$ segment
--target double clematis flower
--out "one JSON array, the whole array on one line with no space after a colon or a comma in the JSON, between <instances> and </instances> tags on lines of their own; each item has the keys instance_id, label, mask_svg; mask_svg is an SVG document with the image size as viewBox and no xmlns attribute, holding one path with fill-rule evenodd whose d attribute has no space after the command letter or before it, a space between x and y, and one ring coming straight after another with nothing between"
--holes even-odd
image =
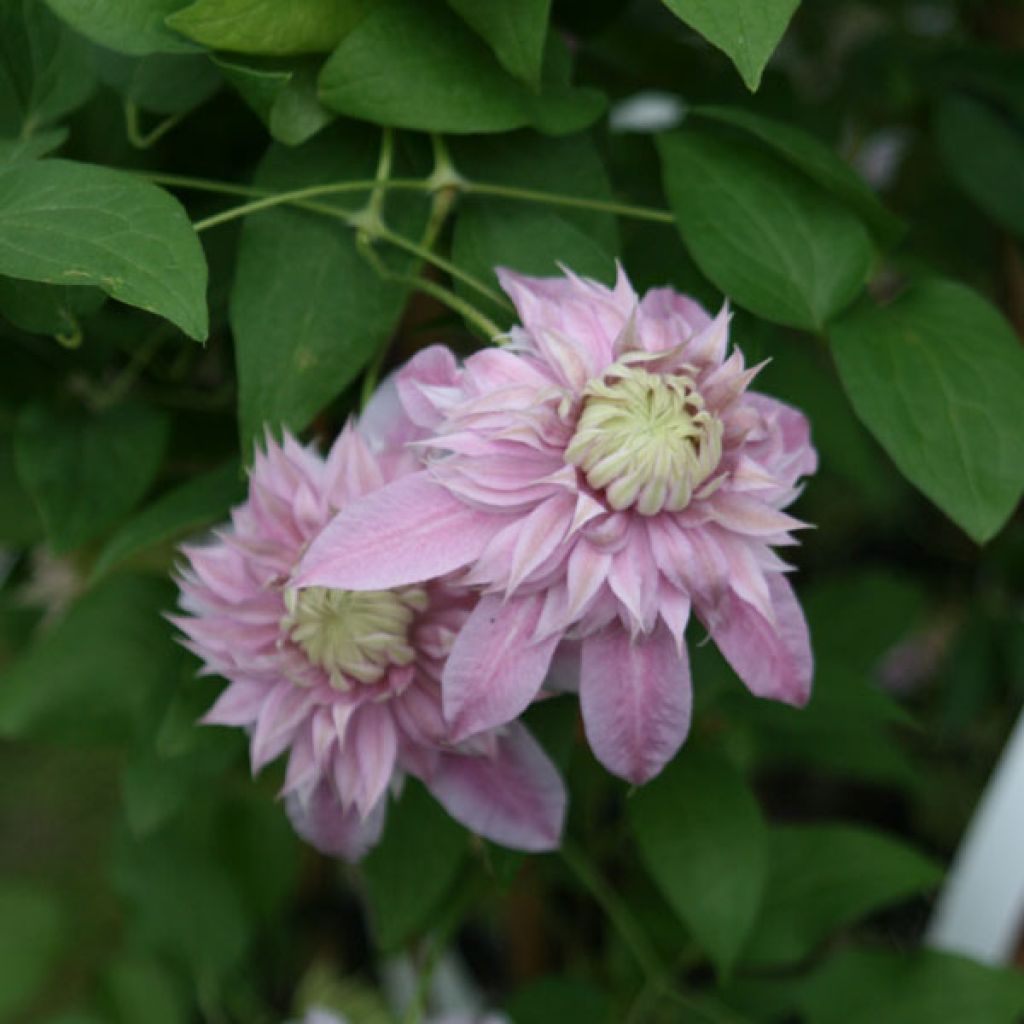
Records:
<instances>
[{"instance_id":1,"label":"double clematis flower","mask_svg":"<svg viewBox=\"0 0 1024 1024\"><path fill-rule=\"evenodd\" d=\"M522 320L503 347L475 352L460 368L450 350L439 346L422 351L398 374L398 391L405 413L424 435L409 445L421 454L421 467L349 501L312 541L293 582L299 588L417 595L446 577L482 595L465 616L440 675L444 713L455 741L468 741L514 721L540 692L556 650L579 653L579 693L586 734L597 757L614 773L639 784L656 775L686 739L691 715L691 682L684 632L694 614L753 694L800 706L808 699L813 663L806 624L775 548L792 543L792 531L805 525L784 512L817 462L803 414L749 388L758 368L747 368L739 350L728 351L728 312L712 319L696 303L665 288L638 297L621 271L614 289L574 277L535 279L504 272L500 277Z\"/></svg>"},{"instance_id":2,"label":"double clematis flower","mask_svg":"<svg viewBox=\"0 0 1024 1024\"><path fill-rule=\"evenodd\" d=\"M558 844L565 807L564 789L555 767L521 724L513 723L454 742L442 715L440 679L454 639L471 616L477 596L436 577L394 587L350 590L315 585L298 589L291 576L300 559L335 513L419 466L399 443L415 435L389 389L372 402L361 428L346 427L325 458L286 435L282 446L269 438L251 468L248 499L233 511L231 524L218 531L212 543L182 549L188 563L179 574L182 614L174 619L208 674L224 676L230 682L204 721L249 730L253 771L287 751L286 806L296 830L321 850L351 859L360 857L380 836L389 792L407 772L421 779L450 814L469 828L500 843L526 850L545 850Z\"/></svg>"}]
</instances>

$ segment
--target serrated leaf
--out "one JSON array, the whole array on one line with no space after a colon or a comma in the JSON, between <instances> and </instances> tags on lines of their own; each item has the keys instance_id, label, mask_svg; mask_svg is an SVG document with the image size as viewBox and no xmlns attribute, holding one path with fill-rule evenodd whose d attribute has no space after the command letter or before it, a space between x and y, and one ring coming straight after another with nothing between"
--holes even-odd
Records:
<instances>
[{"instance_id":1,"label":"serrated leaf","mask_svg":"<svg viewBox=\"0 0 1024 1024\"><path fill-rule=\"evenodd\" d=\"M995 535L1013 512L1024 491L1024 436L1020 416L1020 397L1024 392L1024 354L1011 328L993 307L971 289L953 282L934 279L918 282L885 308L861 307L833 325L829 335L841 380L857 413L907 478L980 544Z\"/></svg>"},{"instance_id":2,"label":"serrated leaf","mask_svg":"<svg viewBox=\"0 0 1024 1024\"><path fill-rule=\"evenodd\" d=\"M158 470L166 446L168 425L163 414L144 406L124 405L96 415L29 405L19 417L15 437L15 449L19 476L38 508L50 545L60 553L83 545L113 525L141 499Z\"/></svg>"},{"instance_id":3,"label":"serrated leaf","mask_svg":"<svg viewBox=\"0 0 1024 1024\"><path fill-rule=\"evenodd\" d=\"M215 49L263 55L286 55L331 51L366 13L371 0L196 0L165 19L168 25L196 42Z\"/></svg>"},{"instance_id":4,"label":"serrated leaf","mask_svg":"<svg viewBox=\"0 0 1024 1024\"><path fill-rule=\"evenodd\" d=\"M701 130L688 129L658 138L666 191L682 237L701 270L729 298L762 317L791 326L817 331L851 302L864 286L873 260L872 244L864 226L844 205L802 175L763 150Z\"/></svg>"},{"instance_id":5,"label":"serrated leaf","mask_svg":"<svg viewBox=\"0 0 1024 1024\"><path fill-rule=\"evenodd\" d=\"M539 88L541 70L551 4L551 0L506 0L500 3L481 4L473 0L448 0L449 5L490 45L501 64L512 74L534 88Z\"/></svg>"},{"instance_id":6,"label":"serrated leaf","mask_svg":"<svg viewBox=\"0 0 1024 1024\"><path fill-rule=\"evenodd\" d=\"M832 932L860 920L872 912L937 886L943 874L938 864L901 841L869 829L843 824L774 827L769 834L769 873L760 914L743 953L743 963L761 966L776 966L804 959Z\"/></svg>"},{"instance_id":7,"label":"serrated leaf","mask_svg":"<svg viewBox=\"0 0 1024 1024\"><path fill-rule=\"evenodd\" d=\"M167 27L165 20L169 15L187 4L189 0L46 0L49 7L73 28L95 42L116 51L138 56L160 52L179 53L196 51L198 47Z\"/></svg>"},{"instance_id":8,"label":"serrated leaf","mask_svg":"<svg viewBox=\"0 0 1024 1024\"><path fill-rule=\"evenodd\" d=\"M764 891L767 865L765 829L756 800L739 774L725 758L689 748L684 750L658 777L638 791L630 802L630 822L642 859L672 908L690 930L695 940L709 955L721 976L729 973L754 924Z\"/></svg>"},{"instance_id":9,"label":"serrated leaf","mask_svg":"<svg viewBox=\"0 0 1024 1024\"><path fill-rule=\"evenodd\" d=\"M759 87L764 68L780 42L798 5L800 0L661 0L672 12L711 43L729 56L739 71L747 87L753 92Z\"/></svg>"},{"instance_id":10,"label":"serrated leaf","mask_svg":"<svg viewBox=\"0 0 1024 1024\"><path fill-rule=\"evenodd\" d=\"M0 274L52 284L97 286L114 298L165 317L199 341L207 335L206 264L201 246L181 205L167 192L136 177L103 167L56 159L0 166Z\"/></svg>"}]
</instances>

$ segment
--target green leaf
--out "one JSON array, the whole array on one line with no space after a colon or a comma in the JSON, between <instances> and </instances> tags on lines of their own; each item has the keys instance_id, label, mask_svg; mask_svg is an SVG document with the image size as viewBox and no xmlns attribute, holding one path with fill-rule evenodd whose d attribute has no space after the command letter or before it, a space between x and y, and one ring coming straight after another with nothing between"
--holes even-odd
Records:
<instances>
[{"instance_id":1,"label":"green leaf","mask_svg":"<svg viewBox=\"0 0 1024 1024\"><path fill-rule=\"evenodd\" d=\"M170 972L156 958L120 957L111 963L105 977L105 1000L109 1007L109 1016L115 1024L134 1024L143 1020L148 1024L186 1024L190 1017L181 989Z\"/></svg>"},{"instance_id":2,"label":"green leaf","mask_svg":"<svg viewBox=\"0 0 1024 1024\"><path fill-rule=\"evenodd\" d=\"M263 55L285 55L315 52L330 52L367 12L371 0L196 0L166 19L168 25L195 41L215 49Z\"/></svg>"},{"instance_id":3,"label":"green leaf","mask_svg":"<svg viewBox=\"0 0 1024 1024\"><path fill-rule=\"evenodd\" d=\"M28 406L19 417L14 441L19 475L39 510L50 543L58 553L75 549L105 531L135 506L148 489L161 463L167 439L168 425L163 414L144 406L122 405L94 416L81 412L64 412L39 406Z\"/></svg>"},{"instance_id":4,"label":"green leaf","mask_svg":"<svg viewBox=\"0 0 1024 1024\"><path fill-rule=\"evenodd\" d=\"M940 102L935 118L935 137L941 157L960 188L995 221L1011 232L1024 236L1024 192L1019 185L1024 179L1024 134L1010 121L985 104L965 96L952 95Z\"/></svg>"},{"instance_id":5,"label":"green leaf","mask_svg":"<svg viewBox=\"0 0 1024 1024\"><path fill-rule=\"evenodd\" d=\"M614 216L602 212L543 205L489 196L467 197L461 205L455 224L452 247L455 264L493 289L499 288L493 269L502 266L543 277L560 273L556 262L563 263L577 273L610 282L614 277L614 260L618 252L618 233ZM457 142L453 149L456 165L471 178L499 185L562 193L601 200L611 200L610 181L594 144L584 135L549 140L527 132L501 138ZM459 287L468 300L479 301L476 291Z\"/></svg>"},{"instance_id":6,"label":"green leaf","mask_svg":"<svg viewBox=\"0 0 1024 1024\"><path fill-rule=\"evenodd\" d=\"M749 111L731 107L703 106L692 109L691 114L734 126L748 133L844 203L862 218L871 230L886 244L893 244L905 234L906 227L897 217L888 211L865 180L830 147L804 130L788 123L764 117Z\"/></svg>"},{"instance_id":7,"label":"green leaf","mask_svg":"<svg viewBox=\"0 0 1024 1024\"><path fill-rule=\"evenodd\" d=\"M524 126L533 119L530 91L500 68L483 42L453 12L418 0L383 0L344 38L325 65L320 77L320 96L325 105L342 114L400 128L449 133L501 132Z\"/></svg>"},{"instance_id":8,"label":"green leaf","mask_svg":"<svg viewBox=\"0 0 1024 1024\"><path fill-rule=\"evenodd\" d=\"M589 982L559 975L541 978L518 990L511 998L505 1008L505 1012L514 1024L553 1024L557 1022L582 1022L597 1024L610 1020L610 1007L606 996Z\"/></svg>"},{"instance_id":9,"label":"green leaf","mask_svg":"<svg viewBox=\"0 0 1024 1024\"><path fill-rule=\"evenodd\" d=\"M127 576L113 577L79 599L58 622L40 633L26 652L4 671L0 688L0 735L7 737L35 737L67 742L121 740L132 734L149 694L176 676L181 655L161 614L171 605L172 589L161 579Z\"/></svg>"},{"instance_id":10,"label":"green leaf","mask_svg":"<svg viewBox=\"0 0 1024 1024\"><path fill-rule=\"evenodd\" d=\"M239 413L243 452L248 456L265 423L303 429L319 410L351 383L393 330L405 304L405 285L382 279L357 247L353 231L341 221L300 210L277 208L248 219L242 230L231 308L239 381ZM349 124L342 130L322 133L298 151L272 147L256 175L257 185L277 189L296 188L332 180L373 178L379 135ZM389 196L387 218L393 229L417 238L426 217L426 203L418 196Z\"/></svg>"},{"instance_id":11,"label":"green leaf","mask_svg":"<svg viewBox=\"0 0 1024 1024\"><path fill-rule=\"evenodd\" d=\"M5 879L0 884L0 1016L5 1020L15 1019L36 995L50 973L64 943L66 925L60 904L51 888Z\"/></svg>"},{"instance_id":12,"label":"green leaf","mask_svg":"<svg viewBox=\"0 0 1024 1024\"><path fill-rule=\"evenodd\" d=\"M982 1024L1018 1024L1024 1011L1024 975L1015 970L990 967L956 955L930 950L918 950L906 955L887 950L847 949L831 957L802 985L798 1001L809 1024Z\"/></svg>"},{"instance_id":13,"label":"green leaf","mask_svg":"<svg viewBox=\"0 0 1024 1024\"><path fill-rule=\"evenodd\" d=\"M14 278L0 277L0 314L17 327L27 332L50 335L67 344L73 344L81 339L80 317L90 315L100 308L106 299L105 294L97 288L48 285Z\"/></svg>"},{"instance_id":14,"label":"green leaf","mask_svg":"<svg viewBox=\"0 0 1024 1024\"><path fill-rule=\"evenodd\" d=\"M94 563L91 579L97 580L125 561L157 545L162 545L224 518L230 507L244 496L245 489L238 464L233 461L196 477L161 496L121 526L108 542Z\"/></svg>"},{"instance_id":15,"label":"green leaf","mask_svg":"<svg viewBox=\"0 0 1024 1024\"><path fill-rule=\"evenodd\" d=\"M119 52L140 56L152 53L167 52L171 53L194 52L198 47L165 26L165 18L187 4L189 0L46 0L49 7L71 26L94 42Z\"/></svg>"},{"instance_id":16,"label":"green leaf","mask_svg":"<svg viewBox=\"0 0 1024 1024\"><path fill-rule=\"evenodd\" d=\"M202 249L181 205L165 191L134 176L102 167L55 159L0 167L0 274L59 285L94 285L119 300L165 317L199 341L207 335L206 264Z\"/></svg>"},{"instance_id":17,"label":"green leaf","mask_svg":"<svg viewBox=\"0 0 1024 1024\"><path fill-rule=\"evenodd\" d=\"M305 66L299 68L290 76L271 107L269 115L269 129L273 138L286 145L295 146L303 144L334 120L335 115L321 104L317 92L316 68Z\"/></svg>"},{"instance_id":18,"label":"green leaf","mask_svg":"<svg viewBox=\"0 0 1024 1024\"><path fill-rule=\"evenodd\" d=\"M730 298L760 316L790 326L818 331L857 296L867 279L873 259L872 243L863 225L841 202L764 150L707 132L692 129L658 138L665 185L681 236L703 273Z\"/></svg>"},{"instance_id":19,"label":"green leaf","mask_svg":"<svg viewBox=\"0 0 1024 1024\"><path fill-rule=\"evenodd\" d=\"M767 867L765 829L756 800L733 766L720 756L687 748L656 779L635 793L630 804L630 821L643 861L675 912L691 931L698 944L709 954L721 976L729 972L747 939L761 903Z\"/></svg>"},{"instance_id":20,"label":"green leaf","mask_svg":"<svg viewBox=\"0 0 1024 1024\"><path fill-rule=\"evenodd\" d=\"M793 15L799 4L799 0L661 0L672 12L711 43L729 56L739 71L748 88L753 92L759 87L764 68L781 40Z\"/></svg>"},{"instance_id":21,"label":"green leaf","mask_svg":"<svg viewBox=\"0 0 1024 1024\"><path fill-rule=\"evenodd\" d=\"M994 308L972 290L952 282L932 279L918 282L886 308L861 307L834 325L830 333L833 353L844 386L857 413L907 478L980 544L995 535L1010 516L1024 491L1024 437L1020 417L1020 397L1024 392L1024 355L1012 330Z\"/></svg>"},{"instance_id":22,"label":"green leaf","mask_svg":"<svg viewBox=\"0 0 1024 1024\"><path fill-rule=\"evenodd\" d=\"M92 93L95 83L91 49L85 42L66 29L43 4L30 0L6 0L0 7L0 134L28 139L39 129L58 121L83 104Z\"/></svg>"},{"instance_id":23,"label":"green leaf","mask_svg":"<svg viewBox=\"0 0 1024 1024\"><path fill-rule=\"evenodd\" d=\"M481 4L473 0L448 0L449 5L488 43L504 68L534 88L539 88L551 0L507 0L501 3Z\"/></svg>"},{"instance_id":24,"label":"green leaf","mask_svg":"<svg viewBox=\"0 0 1024 1024\"><path fill-rule=\"evenodd\" d=\"M34 504L18 478L16 471L13 438L9 432L0 432L0 545L15 547L26 547L42 539L43 531Z\"/></svg>"},{"instance_id":25,"label":"green leaf","mask_svg":"<svg viewBox=\"0 0 1024 1024\"><path fill-rule=\"evenodd\" d=\"M0 139L0 164L35 160L48 155L62 146L68 137L68 130L62 127L41 132L24 139Z\"/></svg>"},{"instance_id":26,"label":"green leaf","mask_svg":"<svg viewBox=\"0 0 1024 1024\"><path fill-rule=\"evenodd\" d=\"M439 907L460 873L466 849L466 833L440 807L419 783L409 780L399 801L390 807L383 839L364 860L363 869L369 896L372 923L377 944L382 951L390 952L398 949L416 935L428 929Z\"/></svg>"},{"instance_id":27,"label":"green leaf","mask_svg":"<svg viewBox=\"0 0 1024 1024\"><path fill-rule=\"evenodd\" d=\"M182 114L196 108L216 93L223 81L216 65L204 54L154 54L142 57L132 57L108 51L100 62L99 73L104 82L117 90L125 99L144 111L165 115Z\"/></svg>"},{"instance_id":28,"label":"green leaf","mask_svg":"<svg viewBox=\"0 0 1024 1024\"><path fill-rule=\"evenodd\" d=\"M742 956L745 964L777 966L806 958L830 934L861 919L876 910L937 886L943 874L937 863L900 841L864 828L841 824L774 827L769 834L769 870L761 912Z\"/></svg>"}]
</instances>

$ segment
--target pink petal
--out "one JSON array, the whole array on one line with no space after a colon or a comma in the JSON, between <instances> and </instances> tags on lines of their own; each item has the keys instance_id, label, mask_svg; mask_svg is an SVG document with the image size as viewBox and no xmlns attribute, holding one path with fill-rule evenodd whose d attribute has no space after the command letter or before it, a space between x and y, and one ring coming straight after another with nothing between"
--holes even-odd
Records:
<instances>
[{"instance_id":1,"label":"pink petal","mask_svg":"<svg viewBox=\"0 0 1024 1024\"><path fill-rule=\"evenodd\" d=\"M347 589L386 589L427 580L461 568L476 557L503 522L501 518L478 512L432 481L425 470L399 479L340 511L315 539L300 564L295 582L298 587L319 586Z\"/></svg>"},{"instance_id":2,"label":"pink petal","mask_svg":"<svg viewBox=\"0 0 1024 1024\"><path fill-rule=\"evenodd\" d=\"M684 647L680 656L669 630L660 627L648 636L633 643L622 628L612 626L583 640L580 688L581 707L586 735L595 754L609 771L638 785L656 776L680 748L688 733L692 700L688 659Z\"/></svg>"},{"instance_id":3,"label":"pink petal","mask_svg":"<svg viewBox=\"0 0 1024 1024\"><path fill-rule=\"evenodd\" d=\"M537 642L531 642L542 609L543 594L506 600L491 594L480 600L457 637L445 668L442 683L445 716L451 724L453 739L457 742L473 734L505 724L520 715L534 698L543 682L553 653L560 639L558 634Z\"/></svg>"},{"instance_id":4,"label":"pink petal","mask_svg":"<svg viewBox=\"0 0 1024 1024\"><path fill-rule=\"evenodd\" d=\"M440 423L444 415L438 406L437 394L445 389L454 387L458 379L458 371L455 357L446 346L434 345L416 353L394 377L398 396L407 415L416 426L433 431ZM370 413L376 414L372 401L364 414L364 420Z\"/></svg>"},{"instance_id":5,"label":"pink petal","mask_svg":"<svg viewBox=\"0 0 1024 1024\"><path fill-rule=\"evenodd\" d=\"M773 573L768 576L768 586L774 611L775 627L750 604L731 591L711 613L702 615L714 641L730 664L753 694L802 707L809 700L813 666L813 659L807 625L801 608L788 581L781 574Z\"/></svg>"},{"instance_id":6,"label":"pink petal","mask_svg":"<svg viewBox=\"0 0 1024 1024\"><path fill-rule=\"evenodd\" d=\"M531 852L551 850L558 847L564 823L567 798L563 782L548 756L522 725L514 723L502 731L494 757L449 753L442 755L432 778L427 782L429 789L451 816L473 832L502 845Z\"/></svg>"},{"instance_id":7,"label":"pink petal","mask_svg":"<svg viewBox=\"0 0 1024 1024\"><path fill-rule=\"evenodd\" d=\"M202 724L229 726L247 726L256 721L270 691L269 687L259 683L241 682L233 682L223 690L214 704L201 719Z\"/></svg>"},{"instance_id":8,"label":"pink petal","mask_svg":"<svg viewBox=\"0 0 1024 1024\"><path fill-rule=\"evenodd\" d=\"M386 810L386 800L381 799L364 819L353 809L343 810L327 779L322 779L309 795L290 794L285 800L285 808L293 827L298 835L326 855L340 857L352 863L361 859L370 848L378 842L383 828Z\"/></svg>"},{"instance_id":9,"label":"pink petal","mask_svg":"<svg viewBox=\"0 0 1024 1024\"><path fill-rule=\"evenodd\" d=\"M345 745L350 745L352 757L347 760L346 768L354 762L357 778L344 780L346 792L352 792L357 807L363 815L367 815L385 793L395 768L397 749L397 737L390 709L383 704L368 703L361 706L349 721ZM343 787L339 779L338 790L342 793Z\"/></svg>"}]
</instances>

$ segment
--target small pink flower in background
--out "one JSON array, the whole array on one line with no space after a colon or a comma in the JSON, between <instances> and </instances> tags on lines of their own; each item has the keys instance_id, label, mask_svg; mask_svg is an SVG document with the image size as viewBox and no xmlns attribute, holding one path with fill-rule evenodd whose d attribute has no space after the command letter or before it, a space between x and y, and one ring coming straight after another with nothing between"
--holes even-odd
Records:
<instances>
[{"instance_id":1,"label":"small pink flower in background","mask_svg":"<svg viewBox=\"0 0 1024 1024\"><path fill-rule=\"evenodd\" d=\"M336 511L417 465L391 444L409 425L388 391L368 410L367 423L388 424L393 436L367 436L347 426L325 459L287 435L282 446L268 438L265 453L257 453L251 473L248 500L233 511L231 524L218 532L213 543L183 548L188 564L179 575L183 615L173 619L187 637L186 645L204 661L203 673L223 676L230 682L204 721L249 729L253 771L287 751L286 806L297 832L324 851L356 860L379 838L389 790L407 772L420 778L452 816L479 834L512 847L536 851L558 846L565 806L564 788L554 766L521 724L484 732L457 744L450 744L441 711L440 677L454 638L471 613L475 597L437 581L364 592L294 587L291 577L298 560Z\"/></svg>"},{"instance_id":2,"label":"small pink flower in background","mask_svg":"<svg viewBox=\"0 0 1024 1024\"><path fill-rule=\"evenodd\" d=\"M347 506L313 543L298 572L301 584L367 590L408 586L454 572L484 594L463 625L443 673L444 707L456 738L469 737L516 718L539 693L557 647L567 639L580 646L580 696L585 729L594 752L612 772L638 783L654 777L683 744L690 725L691 687L684 632L692 610L752 693L800 706L809 696L813 662L804 618L773 547L793 543L790 532L804 525L782 511L799 494L799 479L817 469L807 421L799 411L748 388L758 369L748 369L739 350L728 353L728 312L713 319L694 301L663 288L638 299L622 272L613 290L573 276L541 280L504 272L501 280L522 318L503 348L475 352L460 369L448 349L438 346L419 353L398 376L399 395L410 419L431 436L414 444L424 453L424 467Z\"/></svg>"}]
</instances>

